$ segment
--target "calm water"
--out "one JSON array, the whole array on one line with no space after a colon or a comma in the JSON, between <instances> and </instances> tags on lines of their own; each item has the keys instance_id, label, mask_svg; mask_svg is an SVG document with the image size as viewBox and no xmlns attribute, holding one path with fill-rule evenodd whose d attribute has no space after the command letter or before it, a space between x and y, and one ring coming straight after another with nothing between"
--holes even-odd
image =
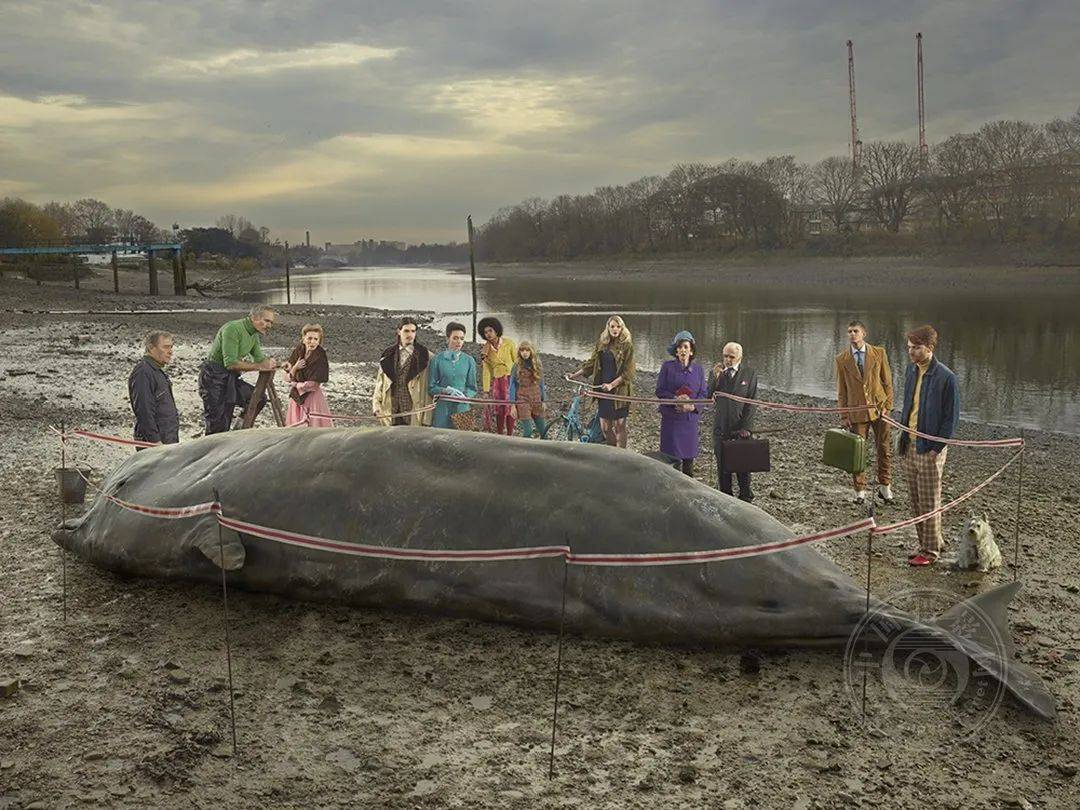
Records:
<instances>
[{"instance_id":1,"label":"calm water","mask_svg":"<svg viewBox=\"0 0 1080 810\"><path fill-rule=\"evenodd\" d=\"M719 358L721 346L731 339L741 343L762 384L780 390L834 397L833 360L848 320L858 316L870 326L872 343L886 346L898 384L906 361L903 333L913 325L931 322L944 337L937 356L959 374L965 416L995 423L1080 433L1080 300L1036 292L1018 301L1014 294L994 296L968 292L938 293L929 298L908 293L824 292L730 289L712 283L674 283L659 281L583 282L564 280L481 278L478 282L479 313L499 316L510 338L531 340L544 352L585 358L611 312L622 314L633 334L639 366L658 369L671 337L680 329L690 329L697 339L699 356L710 363ZM437 268L354 268L293 277L293 301L439 312L438 326L452 319L471 322L471 296L469 276ZM284 288L265 293L267 302L284 302Z\"/></svg>"}]
</instances>

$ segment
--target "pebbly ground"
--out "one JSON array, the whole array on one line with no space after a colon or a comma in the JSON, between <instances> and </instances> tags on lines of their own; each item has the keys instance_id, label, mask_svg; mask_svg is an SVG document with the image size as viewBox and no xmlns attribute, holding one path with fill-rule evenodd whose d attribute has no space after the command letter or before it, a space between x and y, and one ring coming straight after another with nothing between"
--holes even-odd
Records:
<instances>
[{"instance_id":1,"label":"pebbly ground","mask_svg":"<svg viewBox=\"0 0 1080 810\"><path fill-rule=\"evenodd\" d=\"M167 327L179 337L172 373L186 442L201 434L196 370L218 325L247 307L236 300L114 297L100 279L82 291L0 278L0 680L18 678L22 686L0 701L0 808L90 806L652 807L659 806L784 807L884 806L895 807L1074 807L1079 802L1077 705L1080 701L1077 495L1080 437L1029 432L1018 573L1025 586L1009 613L1019 658L1037 671L1060 701L1057 722L1038 721L1006 700L972 738L957 739L961 710L944 710L936 723L888 701L871 706L879 728L866 731L845 687L841 651L794 649L747 656L735 651L644 646L568 637L564 651L554 779L547 775L557 637L468 621L292 602L272 596L232 592L229 601L239 756L232 758L220 591L201 585L125 579L61 556L48 534L62 516L50 470L58 463L58 445L46 426L59 422L128 436L125 381L146 328ZM820 436L832 419L771 413L759 417L773 444L774 472L754 477L759 506L799 532L839 525L859 517L844 476L819 464ZM378 350L394 338L389 315L350 307L288 307L268 345L284 355L303 321L323 322L333 372L327 396L337 412L366 412ZM883 599L920 586L954 601L1012 579L1016 473L1012 468L971 504L989 517L1010 565L988 576L905 566L913 530L874 541L872 591ZM1004 464L1007 451L954 450L947 465L946 498L965 491ZM865 537L825 542L820 549L861 583L866 575ZM658 418L641 407L630 417L633 451L656 450ZM73 450L99 477L129 451L94 443ZM41 314L41 310L182 308L193 311L159 315ZM962 437L1006 436L1009 430L963 422ZM905 486L897 479L898 503L879 512L886 519L906 517ZM551 380L574 367L572 360L545 357ZM696 475L714 484L711 454L705 448ZM946 532L955 535L968 509L946 519ZM553 401L565 401L570 387L555 383ZM811 402L808 398L766 392L782 402ZM67 577L67 619L62 613L62 578Z\"/></svg>"}]
</instances>

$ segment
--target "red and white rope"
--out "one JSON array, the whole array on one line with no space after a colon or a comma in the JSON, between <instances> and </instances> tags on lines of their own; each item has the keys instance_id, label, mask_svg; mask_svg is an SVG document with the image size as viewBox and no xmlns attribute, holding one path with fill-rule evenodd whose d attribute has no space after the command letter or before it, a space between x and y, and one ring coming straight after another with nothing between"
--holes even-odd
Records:
<instances>
[{"instance_id":1,"label":"red and white rope","mask_svg":"<svg viewBox=\"0 0 1080 810\"><path fill-rule=\"evenodd\" d=\"M918 437L938 443L954 446L993 447L1024 447L1025 439L1019 437L1006 439L986 440L966 440L938 437L915 430L883 414L881 418L887 423L896 428Z\"/></svg>"},{"instance_id":2,"label":"red and white rope","mask_svg":"<svg viewBox=\"0 0 1080 810\"><path fill-rule=\"evenodd\" d=\"M373 415L352 415L323 413L308 411L308 417L324 418L345 421L381 421L389 419L409 417L425 413L434 410L435 404L430 404L421 408L405 412L400 412L377 416Z\"/></svg>"},{"instance_id":3,"label":"red and white rope","mask_svg":"<svg viewBox=\"0 0 1080 810\"><path fill-rule=\"evenodd\" d=\"M939 437L914 430L885 414L881 413L882 420L898 429L931 441L948 445L976 447L1015 447L1024 445L1024 439L1019 438L984 440L967 440ZM751 404L768 409L805 413L846 413L858 411L864 411L874 406L840 407L818 406L799 406L758 400L718 391L715 394L741 403Z\"/></svg>"},{"instance_id":4,"label":"red and white rope","mask_svg":"<svg viewBox=\"0 0 1080 810\"><path fill-rule=\"evenodd\" d=\"M595 399L614 400L639 404L672 405L686 405L690 404L701 405L713 404L713 399L665 399L627 395L618 395L607 392L590 390L583 393L587 396Z\"/></svg>"},{"instance_id":5,"label":"red and white rope","mask_svg":"<svg viewBox=\"0 0 1080 810\"><path fill-rule=\"evenodd\" d=\"M516 404L515 401L484 398L459 396L442 394L433 396L436 401L444 401L482 406L506 406Z\"/></svg>"},{"instance_id":6,"label":"red and white rope","mask_svg":"<svg viewBox=\"0 0 1080 810\"><path fill-rule=\"evenodd\" d=\"M547 546L512 548L464 550L432 549L422 549L369 545L328 540L320 537L272 528L222 515L219 519L222 526L240 532L284 544L361 557L432 562L484 562L561 557L566 556L570 550L567 546Z\"/></svg>"},{"instance_id":7,"label":"red and white rope","mask_svg":"<svg viewBox=\"0 0 1080 810\"><path fill-rule=\"evenodd\" d=\"M592 566L616 566L620 567L694 564L764 555L823 540L843 537L867 530L874 526L874 518L868 517L850 525L779 541L722 549L675 552L661 552L630 554L568 554L567 559L568 564Z\"/></svg>"},{"instance_id":8,"label":"red and white rope","mask_svg":"<svg viewBox=\"0 0 1080 810\"><path fill-rule=\"evenodd\" d=\"M867 410L868 406L850 407L810 406L802 406L764 401L740 396L734 394L717 391L715 395L745 404L750 404L769 409L800 413L847 413Z\"/></svg>"},{"instance_id":9,"label":"red and white rope","mask_svg":"<svg viewBox=\"0 0 1080 810\"><path fill-rule=\"evenodd\" d=\"M874 534L885 534L913 525L923 522L952 509L970 498L1000 476L1010 466L1021 457L1025 450L1021 449L998 470L981 483L969 490L952 501L930 512L901 521L883 526L877 526L872 530Z\"/></svg>"}]
</instances>

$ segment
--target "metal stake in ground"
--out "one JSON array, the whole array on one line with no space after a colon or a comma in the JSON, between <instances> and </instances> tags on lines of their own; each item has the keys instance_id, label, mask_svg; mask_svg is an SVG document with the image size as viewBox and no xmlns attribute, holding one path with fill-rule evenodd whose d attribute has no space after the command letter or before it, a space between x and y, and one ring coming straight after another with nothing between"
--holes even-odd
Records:
<instances>
[{"instance_id":1,"label":"metal stake in ground","mask_svg":"<svg viewBox=\"0 0 1080 810\"><path fill-rule=\"evenodd\" d=\"M63 622L67 622L66 597L66 552L61 545L60 550L62 573L62 610ZM61 479L66 469L66 422L62 419L60 423L61 439ZM66 525L67 501L63 484L60 488L61 512L61 529Z\"/></svg>"},{"instance_id":2,"label":"metal stake in ground","mask_svg":"<svg viewBox=\"0 0 1080 810\"><path fill-rule=\"evenodd\" d=\"M557 662L555 688L551 743L549 761L549 779L553 778L554 764L554 753L557 723L558 707L561 677L561 665L563 646L567 582L569 566L564 556L564 574L562 586L562 603L559 628Z\"/></svg>"},{"instance_id":3,"label":"metal stake in ground","mask_svg":"<svg viewBox=\"0 0 1080 810\"><path fill-rule=\"evenodd\" d=\"M231 649L227 602L227 590L225 560L223 545L223 535L220 521L218 521L219 551L222 576L223 616L224 624L224 636L225 640L229 697L229 703L233 756L237 755L237 739L235 717L234 692L231 662ZM213 493L215 502L220 508L221 502L218 490L214 488Z\"/></svg>"},{"instance_id":4,"label":"metal stake in ground","mask_svg":"<svg viewBox=\"0 0 1080 810\"><path fill-rule=\"evenodd\" d=\"M1019 463L1016 508L1014 534L1014 557L1013 576L1014 582L1018 577L1019 555L1019 539L1020 525L1023 481L1024 461L1026 453L1026 441L1021 446ZM1024 440L1024 429L1020 428L1020 438Z\"/></svg>"},{"instance_id":5,"label":"metal stake in ground","mask_svg":"<svg viewBox=\"0 0 1080 810\"><path fill-rule=\"evenodd\" d=\"M867 538L867 552L866 599L864 616L868 617L870 608L872 565L872 553L873 525L868 529ZM862 717L866 717L867 673L868 667L863 666L862 678L861 707ZM875 516L875 502L871 496L867 514L872 520ZM865 657L867 643L864 629L863 653Z\"/></svg>"}]
</instances>

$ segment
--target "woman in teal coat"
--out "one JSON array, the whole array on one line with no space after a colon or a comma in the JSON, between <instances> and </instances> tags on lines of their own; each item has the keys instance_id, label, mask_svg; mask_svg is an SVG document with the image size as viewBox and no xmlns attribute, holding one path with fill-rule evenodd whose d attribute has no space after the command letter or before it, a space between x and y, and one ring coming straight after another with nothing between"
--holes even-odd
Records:
<instances>
[{"instance_id":1,"label":"woman in teal coat","mask_svg":"<svg viewBox=\"0 0 1080 810\"><path fill-rule=\"evenodd\" d=\"M452 321L446 326L447 349L436 356L431 362L429 368L429 392L434 397L440 394L473 398L477 395L477 369L475 360L463 351L466 331L464 325ZM436 401L432 423L433 427L454 428L451 415L468 410L471 406L467 403L448 402L440 399Z\"/></svg>"}]
</instances>

